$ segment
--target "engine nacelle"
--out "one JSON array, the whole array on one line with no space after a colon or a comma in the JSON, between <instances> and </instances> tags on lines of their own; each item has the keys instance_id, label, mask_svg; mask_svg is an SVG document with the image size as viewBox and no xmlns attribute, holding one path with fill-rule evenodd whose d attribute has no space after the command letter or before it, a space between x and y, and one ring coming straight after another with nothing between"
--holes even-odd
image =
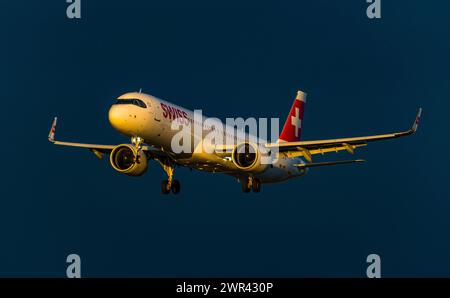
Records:
<instances>
[{"instance_id":1,"label":"engine nacelle","mask_svg":"<svg viewBox=\"0 0 450 298\"><path fill-rule=\"evenodd\" d=\"M143 174L147 169L148 165L148 161L145 153L141 150L137 151L135 147L131 145L127 144L122 144L115 147L112 151L110 155L110 162L112 167L117 171L126 175L131 176L139 176Z\"/></svg>"},{"instance_id":2,"label":"engine nacelle","mask_svg":"<svg viewBox=\"0 0 450 298\"><path fill-rule=\"evenodd\" d=\"M232 153L232 160L236 167L240 169L245 171L257 173L262 172L268 167L268 164L262 162L262 153L258 145L251 143L239 143L234 149Z\"/></svg>"}]
</instances>

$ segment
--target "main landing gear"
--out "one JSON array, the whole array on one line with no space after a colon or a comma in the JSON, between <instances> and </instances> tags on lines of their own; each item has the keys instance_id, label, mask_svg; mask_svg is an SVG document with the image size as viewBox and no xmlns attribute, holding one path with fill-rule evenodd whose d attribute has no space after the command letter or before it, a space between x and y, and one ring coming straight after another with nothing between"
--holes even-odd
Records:
<instances>
[{"instance_id":1,"label":"main landing gear","mask_svg":"<svg viewBox=\"0 0 450 298\"><path fill-rule=\"evenodd\" d=\"M181 185L179 181L173 179L173 173L175 168L175 164L172 162L165 160L166 161L158 160L161 165L166 173L168 177L168 179L167 180L163 180L161 184L161 190L163 194L168 194L172 191L173 194L177 194L179 193L181 189Z\"/></svg>"},{"instance_id":2,"label":"main landing gear","mask_svg":"<svg viewBox=\"0 0 450 298\"><path fill-rule=\"evenodd\" d=\"M251 191L253 191L255 193L259 193L261 190L261 184L262 184L260 179L252 177L250 177L240 178L241 182L242 190L244 193L248 193Z\"/></svg>"}]
</instances>

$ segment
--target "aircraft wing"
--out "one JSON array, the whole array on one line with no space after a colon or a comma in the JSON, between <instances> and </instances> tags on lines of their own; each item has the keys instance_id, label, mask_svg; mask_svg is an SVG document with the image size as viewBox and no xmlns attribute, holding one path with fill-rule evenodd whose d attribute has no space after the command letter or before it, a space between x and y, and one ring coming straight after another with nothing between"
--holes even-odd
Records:
<instances>
[{"instance_id":1,"label":"aircraft wing","mask_svg":"<svg viewBox=\"0 0 450 298\"><path fill-rule=\"evenodd\" d=\"M366 146L368 142L390 139L410 135L416 132L419 124L422 110L423 109L419 108L414 122L411 128L405 131L386 134L367 136L347 138L331 139L310 141L288 142L270 143L265 145L268 148L278 148L279 152L285 152L288 157L293 157L302 156L311 163L312 159L312 155L319 154L324 154L330 152L346 151L353 154L355 148Z\"/></svg>"},{"instance_id":2,"label":"aircraft wing","mask_svg":"<svg viewBox=\"0 0 450 298\"><path fill-rule=\"evenodd\" d=\"M69 142L59 141L55 140L55 134L57 121L57 117L55 117L50 131L48 136L48 140L52 143L56 145L83 148L88 149L94 153L97 157L101 159L103 154L108 154L118 145L111 145L93 144L83 143ZM156 148L149 146L144 145L141 149L145 152L152 153L156 155L164 153Z\"/></svg>"}]
</instances>

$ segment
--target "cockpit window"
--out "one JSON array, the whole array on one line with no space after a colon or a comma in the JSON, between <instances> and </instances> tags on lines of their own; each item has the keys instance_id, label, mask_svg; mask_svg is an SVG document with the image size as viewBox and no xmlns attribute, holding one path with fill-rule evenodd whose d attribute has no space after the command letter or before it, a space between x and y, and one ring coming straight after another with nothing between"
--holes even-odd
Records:
<instances>
[{"instance_id":1,"label":"cockpit window","mask_svg":"<svg viewBox=\"0 0 450 298\"><path fill-rule=\"evenodd\" d=\"M147 108L146 104L141 100L137 99L121 99L117 100L116 104L132 104L138 106L142 108Z\"/></svg>"}]
</instances>

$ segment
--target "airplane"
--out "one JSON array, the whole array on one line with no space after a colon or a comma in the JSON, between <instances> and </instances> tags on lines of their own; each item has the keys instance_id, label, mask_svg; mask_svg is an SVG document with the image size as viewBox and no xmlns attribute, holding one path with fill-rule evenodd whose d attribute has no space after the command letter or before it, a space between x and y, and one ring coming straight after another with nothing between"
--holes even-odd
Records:
<instances>
[{"instance_id":1,"label":"airplane","mask_svg":"<svg viewBox=\"0 0 450 298\"><path fill-rule=\"evenodd\" d=\"M100 159L108 153L111 167L118 172L130 176L141 176L147 169L149 160L156 160L167 174L167 178L161 182L161 190L163 194L179 194L181 187L179 180L174 179L174 168L181 166L214 173L223 173L237 178L244 193L252 192L260 193L262 184L277 183L305 175L309 168L344 164L363 163L363 159L325 162L312 162L313 155L344 151L353 154L355 149L365 146L370 142L395 138L411 135L417 131L422 111L420 107L410 129L405 131L376 135L357 137L302 141L301 137L306 99L306 93L299 90L285 122L278 141L272 143L257 138L242 130L231 130L215 131L224 137L226 144L213 144L215 151L195 150L202 145L204 132L210 132L215 128L203 126L204 116L198 121L194 112L140 91L126 93L118 97L115 103L109 109L108 116L111 126L120 133L131 138L131 144L103 145L59 141L55 139L57 117L55 117L48 138L52 144L89 149ZM174 152L171 143L177 131L172 129L173 120L191 128L201 122L200 134L193 129L188 129L188 135L194 142L192 153ZM276 155L271 163L263 162L263 158L272 155Z\"/></svg>"}]
</instances>

